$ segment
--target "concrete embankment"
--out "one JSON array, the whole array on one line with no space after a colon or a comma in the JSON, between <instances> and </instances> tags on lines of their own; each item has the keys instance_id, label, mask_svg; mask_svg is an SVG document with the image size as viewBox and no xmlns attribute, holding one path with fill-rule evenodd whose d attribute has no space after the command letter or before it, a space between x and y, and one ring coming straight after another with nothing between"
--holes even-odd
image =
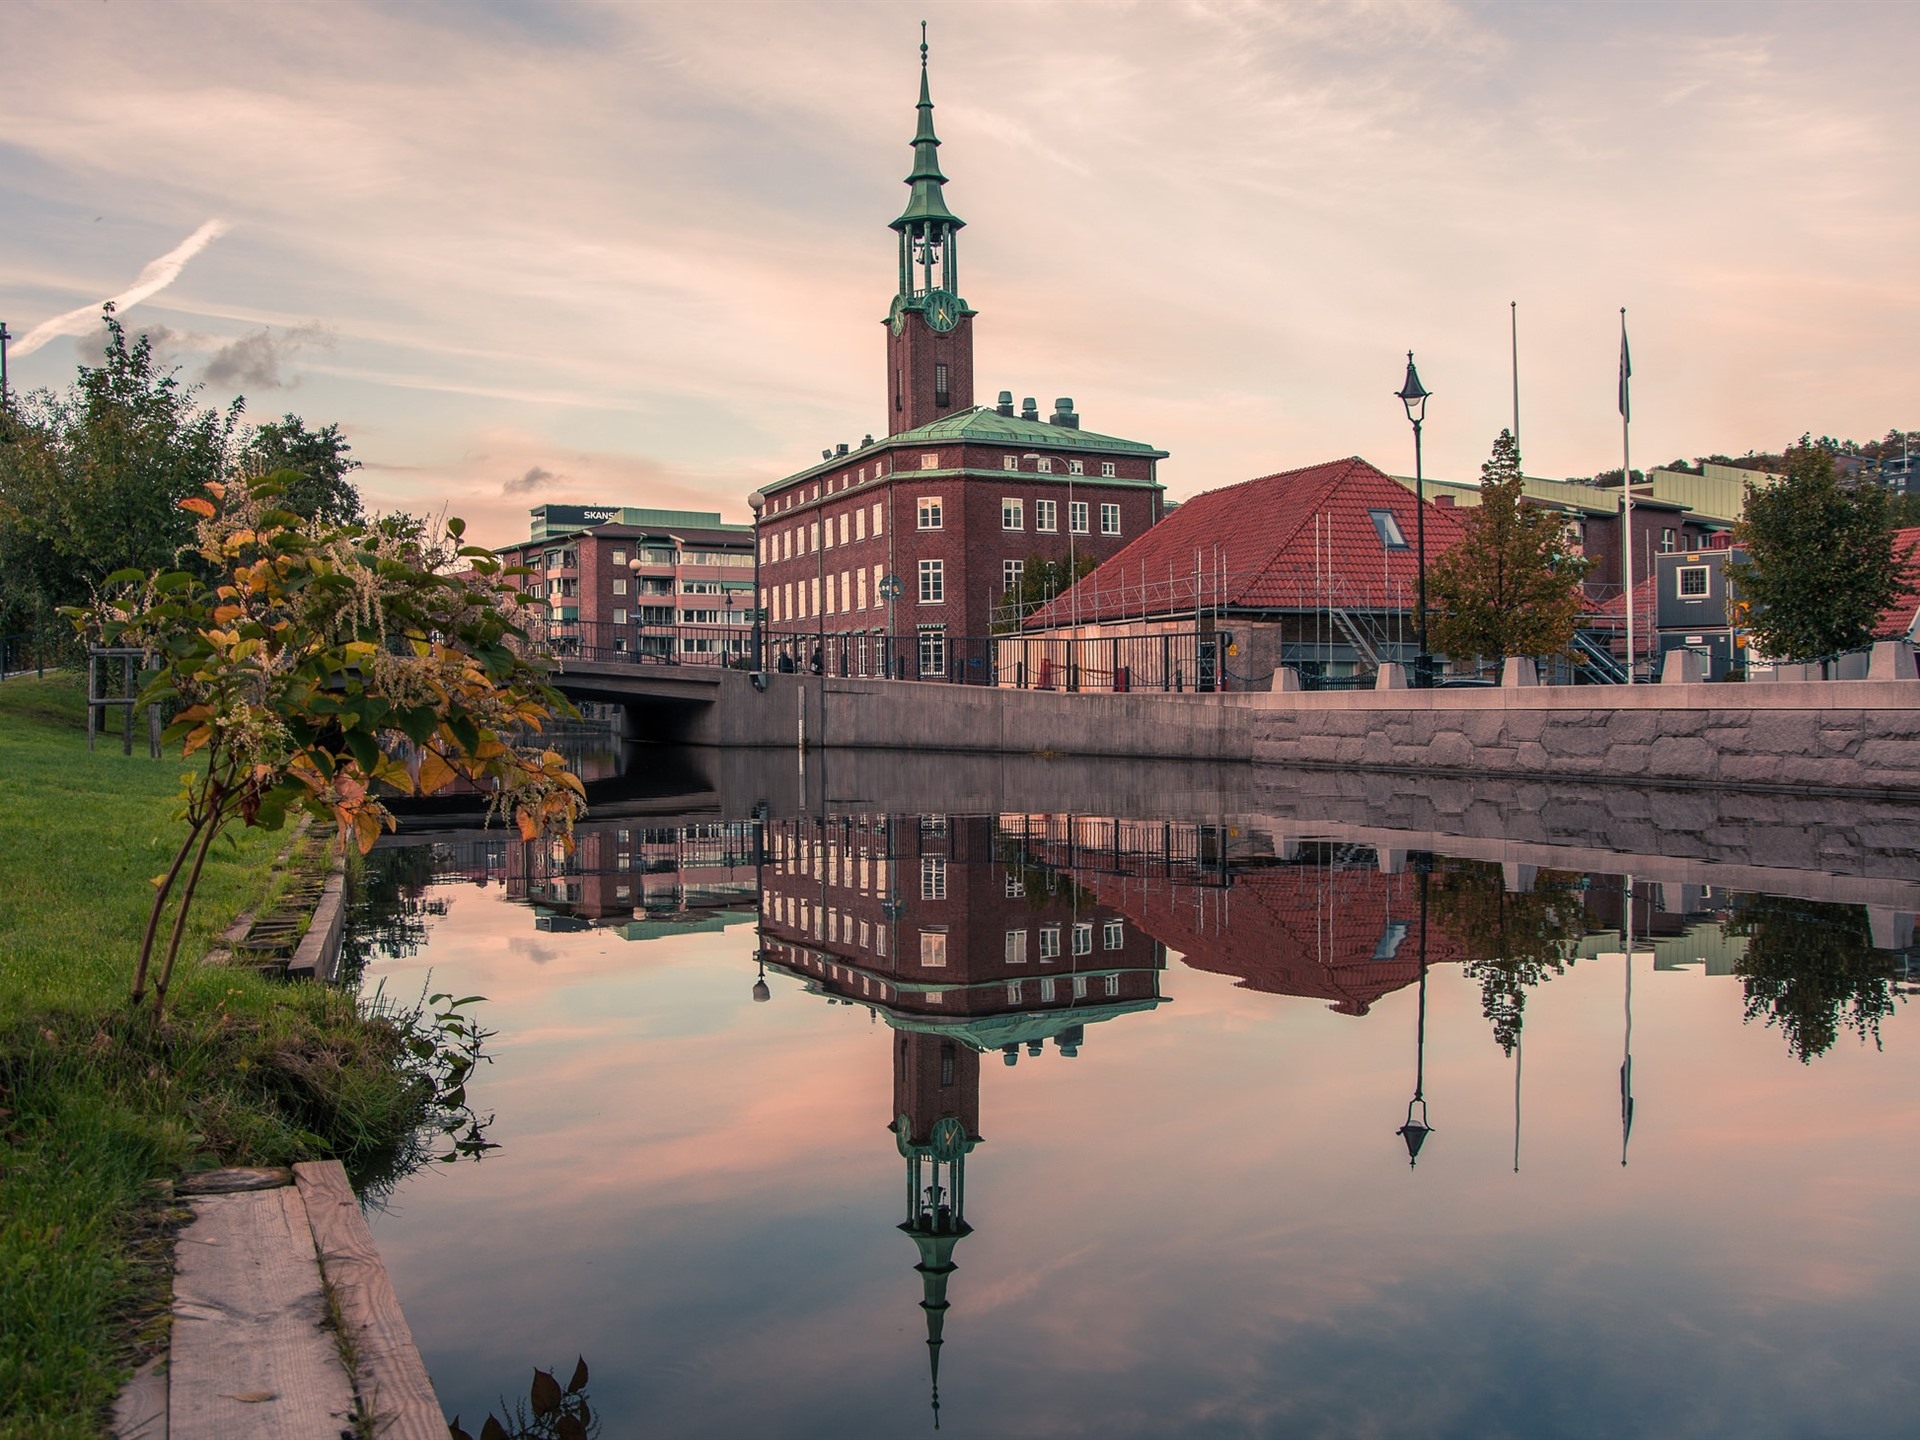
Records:
<instances>
[{"instance_id":1,"label":"concrete embankment","mask_svg":"<svg viewBox=\"0 0 1920 1440\"><path fill-rule=\"evenodd\" d=\"M1734 685L1685 683L1624 687L1546 687L1518 682L1496 688L1192 695L1065 693L778 675L760 692L745 674L732 673L717 702L686 737L699 745L871 749L1253 762L1261 765L1557 779L1764 791L1920 795L1920 680L1908 678Z\"/></svg>"}]
</instances>

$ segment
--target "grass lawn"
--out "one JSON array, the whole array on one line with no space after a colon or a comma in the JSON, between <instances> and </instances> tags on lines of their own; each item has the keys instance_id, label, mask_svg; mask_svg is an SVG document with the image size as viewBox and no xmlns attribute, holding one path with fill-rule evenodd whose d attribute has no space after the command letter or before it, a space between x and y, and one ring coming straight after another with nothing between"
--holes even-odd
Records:
<instances>
[{"instance_id":1,"label":"grass lawn","mask_svg":"<svg viewBox=\"0 0 1920 1440\"><path fill-rule=\"evenodd\" d=\"M196 963L236 914L263 898L287 835L238 830L210 854L162 1029L128 1012L127 993L155 877L165 870L182 831L171 817L182 761L121 757L116 736L87 753L82 683L70 676L0 682L0 1438L46 1440L102 1434L106 1409L132 1364L163 1341L174 1210L156 1183L211 1164L274 1164L333 1155L366 1165L404 1145L420 1115L421 1084L407 1071L393 1027L361 1018L352 997L317 985L267 982L249 971Z\"/></svg>"}]
</instances>

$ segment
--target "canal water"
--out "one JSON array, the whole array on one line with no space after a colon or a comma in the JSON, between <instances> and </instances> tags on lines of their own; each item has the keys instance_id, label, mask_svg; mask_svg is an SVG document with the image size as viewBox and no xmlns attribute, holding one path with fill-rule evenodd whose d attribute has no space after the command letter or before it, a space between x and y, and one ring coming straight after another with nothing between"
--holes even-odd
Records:
<instances>
[{"instance_id":1,"label":"canal water","mask_svg":"<svg viewBox=\"0 0 1920 1440\"><path fill-rule=\"evenodd\" d=\"M1910 886L1777 871L1770 889L1726 889L1656 853L1563 869L1433 837L1403 847L1301 819L997 808L973 813L693 792L672 766L597 802L572 854L439 818L409 847L377 851L359 923L369 990L486 996L473 1010L496 1033L468 1094L497 1150L410 1175L371 1220L443 1404L473 1432L541 1366L565 1378L582 1355L601 1435L612 1437L1190 1436L1890 1436L1915 1434L1920 1293L1920 1045L1905 1002L1916 963Z\"/></svg>"}]
</instances>

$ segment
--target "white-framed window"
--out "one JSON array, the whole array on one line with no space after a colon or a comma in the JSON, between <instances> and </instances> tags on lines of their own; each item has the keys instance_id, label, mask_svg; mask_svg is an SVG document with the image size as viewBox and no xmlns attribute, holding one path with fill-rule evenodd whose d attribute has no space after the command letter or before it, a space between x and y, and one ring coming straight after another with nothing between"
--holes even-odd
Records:
<instances>
[{"instance_id":1,"label":"white-framed window","mask_svg":"<svg viewBox=\"0 0 1920 1440\"><path fill-rule=\"evenodd\" d=\"M945 968L947 964L947 932L943 929L920 930L920 965L925 968Z\"/></svg>"},{"instance_id":2,"label":"white-framed window","mask_svg":"<svg viewBox=\"0 0 1920 1440\"><path fill-rule=\"evenodd\" d=\"M931 470L939 468L939 453L923 453L920 457L920 468L924 470Z\"/></svg>"},{"instance_id":3,"label":"white-framed window","mask_svg":"<svg viewBox=\"0 0 1920 1440\"><path fill-rule=\"evenodd\" d=\"M1015 981L1007 983L1005 988L1007 1001L1009 1005L1017 1006L1023 1003L1023 982Z\"/></svg>"},{"instance_id":4,"label":"white-framed window","mask_svg":"<svg viewBox=\"0 0 1920 1440\"><path fill-rule=\"evenodd\" d=\"M794 531L790 530L782 531L779 537L781 552L780 559L786 560L792 558L792 543Z\"/></svg>"},{"instance_id":5,"label":"white-framed window","mask_svg":"<svg viewBox=\"0 0 1920 1440\"><path fill-rule=\"evenodd\" d=\"M1005 875L1005 894L1007 898L1024 898L1026 892L1023 872L1010 870Z\"/></svg>"},{"instance_id":6,"label":"white-framed window","mask_svg":"<svg viewBox=\"0 0 1920 1440\"><path fill-rule=\"evenodd\" d=\"M1043 474L1051 474L1053 470L1053 460L1049 457L1041 457L1036 460L1036 471Z\"/></svg>"},{"instance_id":7,"label":"white-framed window","mask_svg":"<svg viewBox=\"0 0 1920 1440\"><path fill-rule=\"evenodd\" d=\"M1019 588L1024 570L1024 561L1017 559L1003 560L1003 593L1012 593Z\"/></svg>"},{"instance_id":8,"label":"white-framed window","mask_svg":"<svg viewBox=\"0 0 1920 1440\"><path fill-rule=\"evenodd\" d=\"M1058 529L1057 502L1049 499L1038 499L1035 505L1035 530L1044 533L1056 533Z\"/></svg>"},{"instance_id":9,"label":"white-framed window","mask_svg":"<svg viewBox=\"0 0 1920 1440\"><path fill-rule=\"evenodd\" d=\"M1003 496L1002 505L1002 528L1007 531L1019 531L1024 529L1024 505L1021 499Z\"/></svg>"},{"instance_id":10,"label":"white-framed window","mask_svg":"<svg viewBox=\"0 0 1920 1440\"><path fill-rule=\"evenodd\" d=\"M1106 950L1118 950L1124 948L1124 922L1119 919L1109 919L1104 922L1103 945Z\"/></svg>"},{"instance_id":11,"label":"white-framed window","mask_svg":"<svg viewBox=\"0 0 1920 1440\"><path fill-rule=\"evenodd\" d=\"M854 513L854 540L859 541L865 541L867 534L867 513L865 507L859 507Z\"/></svg>"},{"instance_id":12,"label":"white-framed window","mask_svg":"<svg viewBox=\"0 0 1920 1440\"><path fill-rule=\"evenodd\" d=\"M1682 567L1678 569L1678 595L1683 598L1705 598L1709 592L1708 568L1704 566L1698 567Z\"/></svg>"},{"instance_id":13,"label":"white-framed window","mask_svg":"<svg viewBox=\"0 0 1920 1440\"><path fill-rule=\"evenodd\" d=\"M1117 997L1120 992L1120 975L1116 973L1110 973L1104 977L1104 995L1109 998Z\"/></svg>"},{"instance_id":14,"label":"white-framed window","mask_svg":"<svg viewBox=\"0 0 1920 1440\"><path fill-rule=\"evenodd\" d=\"M1079 459L1071 459L1067 462L1068 474L1078 476L1084 474L1084 462Z\"/></svg>"},{"instance_id":15,"label":"white-framed window","mask_svg":"<svg viewBox=\"0 0 1920 1440\"><path fill-rule=\"evenodd\" d=\"M1019 470L1019 461L1017 456L1012 454L1003 456L1003 470L1012 472Z\"/></svg>"},{"instance_id":16,"label":"white-framed window","mask_svg":"<svg viewBox=\"0 0 1920 1440\"><path fill-rule=\"evenodd\" d=\"M1116 503L1103 503L1100 507L1100 525L1102 535L1119 535L1121 531L1121 523L1120 506Z\"/></svg>"},{"instance_id":17,"label":"white-framed window","mask_svg":"<svg viewBox=\"0 0 1920 1440\"><path fill-rule=\"evenodd\" d=\"M825 614L830 615L837 613L837 576L830 571L826 577Z\"/></svg>"},{"instance_id":18,"label":"white-framed window","mask_svg":"<svg viewBox=\"0 0 1920 1440\"><path fill-rule=\"evenodd\" d=\"M857 581L857 609L863 611L868 608L867 591L867 571L863 568L855 573Z\"/></svg>"},{"instance_id":19,"label":"white-framed window","mask_svg":"<svg viewBox=\"0 0 1920 1440\"><path fill-rule=\"evenodd\" d=\"M1072 941L1074 956L1090 955L1093 950L1093 927L1090 921L1074 923Z\"/></svg>"},{"instance_id":20,"label":"white-framed window","mask_svg":"<svg viewBox=\"0 0 1920 1440\"><path fill-rule=\"evenodd\" d=\"M1676 531L1672 528L1663 528L1661 534L1660 549L1662 553L1673 553L1677 548L1677 540Z\"/></svg>"},{"instance_id":21,"label":"white-framed window","mask_svg":"<svg viewBox=\"0 0 1920 1440\"><path fill-rule=\"evenodd\" d=\"M625 609L617 608L612 611L613 623L617 625L623 625L627 623L628 619L628 611Z\"/></svg>"},{"instance_id":22,"label":"white-framed window","mask_svg":"<svg viewBox=\"0 0 1920 1440\"><path fill-rule=\"evenodd\" d=\"M1004 962L1011 965L1026 964L1028 960L1027 932L1024 928L1005 931Z\"/></svg>"},{"instance_id":23,"label":"white-framed window","mask_svg":"<svg viewBox=\"0 0 1920 1440\"><path fill-rule=\"evenodd\" d=\"M884 514L882 501L875 501L872 507L872 532L875 538L880 538L884 532Z\"/></svg>"},{"instance_id":24,"label":"white-framed window","mask_svg":"<svg viewBox=\"0 0 1920 1440\"><path fill-rule=\"evenodd\" d=\"M923 531L943 529L943 507L941 497L933 496L918 497L917 506L918 528Z\"/></svg>"},{"instance_id":25,"label":"white-framed window","mask_svg":"<svg viewBox=\"0 0 1920 1440\"><path fill-rule=\"evenodd\" d=\"M807 549L802 553L817 553L821 547L819 520L810 521L808 528L808 540Z\"/></svg>"},{"instance_id":26,"label":"white-framed window","mask_svg":"<svg viewBox=\"0 0 1920 1440\"><path fill-rule=\"evenodd\" d=\"M1115 463L1110 461L1103 461L1100 465L1100 476L1107 478L1112 478L1116 475Z\"/></svg>"},{"instance_id":27,"label":"white-framed window","mask_svg":"<svg viewBox=\"0 0 1920 1440\"><path fill-rule=\"evenodd\" d=\"M921 677L936 677L945 675L947 666L946 637L943 631L920 631L918 637L919 666Z\"/></svg>"},{"instance_id":28,"label":"white-framed window","mask_svg":"<svg viewBox=\"0 0 1920 1440\"><path fill-rule=\"evenodd\" d=\"M625 596L628 592L627 587L628 583L625 578L615 578L612 583L612 593L617 596Z\"/></svg>"},{"instance_id":29,"label":"white-framed window","mask_svg":"<svg viewBox=\"0 0 1920 1440\"><path fill-rule=\"evenodd\" d=\"M1074 501L1069 504L1069 520L1071 532L1077 534L1089 534L1089 506L1087 502Z\"/></svg>"},{"instance_id":30,"label":"white-framed window","mask_svg":"<svg viewBox=\"0 0 1920 1440\"><path fill-rule=\"evenodd\" d=\"M1058 924L1043 927L1039 930L1038 941L1038 954L1041 962L1058 959L1061 953L1061 928Z\"/></svg>"},{"instance_id":31,"label":"white-framed window","mask_svg":"<svg viewBox=\"0 0 1920 1440\"><path fill-rule=\"evenodd\" d=\"M839 518L839 540L841 545L849 544L849 516L848 512L842 512Z\"/></svg>"},{"instance_id":32,"label":"white-framed window","mask_svg":"<svg viewBox=\"0 0 1920 1440\"><path fill-rule=\"evenodd\" d=\"M1049 1003L1054 1001L1056 997L1056 986L1053 977L1042 977L1040 984L1040 1000L1044 1003Z\"/></svg>"},{"instance_id":33,"label":"white-framed window","mask_svg":"<svg viewBox=\"0 0 1920 1440\"><path fill-rule=\"evenodd\" d=\"M937 856L923 856L921 870L921 899L926 900L943 900L947 898L947 858Z\"/></svg>"},{"instance_id":34,"label":"white-framed window","mask_svg":"<svg viewBox=\"0 0 1920 1440\"><path fill-rule=\"evenodd\" d=\"M611 553L611 563L616 566L624 566L627 562L627 552L623 549L615 548Z\"/></svg>"},{"instance_id":35,"label":"white-framed window","mask_svg":"<svg viewBox=\"0 0 1920 1440\"><path fill-rule=\"evenodd\" d=\"M933 604L944 603L944 561L940 559L923 559L918 562L919 586L919 601L923 604Z\"/></svg>"},{"instance_id":36,"label":"white-framed window","mask_svg":"<svg viewBox=\"0 0 1920 1440\"><path fill-rule=\"evenodd\" d=\"M835 529L833 517L828 516L825 520L824 546L831 549L835 543Z\"/></svg>"}]
</instances>

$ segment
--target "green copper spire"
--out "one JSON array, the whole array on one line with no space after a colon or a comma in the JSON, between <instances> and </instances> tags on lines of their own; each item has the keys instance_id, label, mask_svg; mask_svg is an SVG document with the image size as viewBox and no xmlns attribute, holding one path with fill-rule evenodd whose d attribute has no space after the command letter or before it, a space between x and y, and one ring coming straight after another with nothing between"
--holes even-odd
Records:
<instances>
[{"instance_id":1,"label":"green copper spire","mask_svg":"<svg viewBox=\"0 0 1920 1440\"><path fill-rule=\"evenodd\" d=\"M911 188L909 204L892 226L896 231L915 226L922 238L928 238L925 228L940 227L955 231L966 223L946 207L942 188L946 179L940 169L937 153L940 142L935 131L927 65L926 22L922 21L921 51L922 67L912 170L905 181Z\"/></svg>"}]
</instances>

